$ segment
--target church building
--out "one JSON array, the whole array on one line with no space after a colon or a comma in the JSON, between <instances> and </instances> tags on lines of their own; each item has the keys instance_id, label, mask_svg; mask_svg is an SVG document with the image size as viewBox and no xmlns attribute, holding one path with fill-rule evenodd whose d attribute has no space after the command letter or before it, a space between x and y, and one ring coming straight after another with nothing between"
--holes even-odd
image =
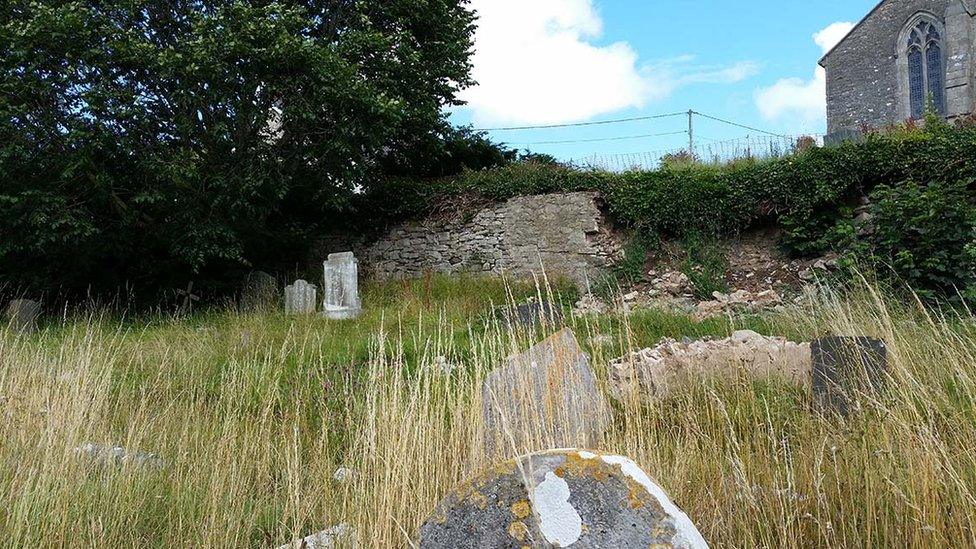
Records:
<instances>
[{"instance_id":1,"label":"church building","mask_svg":"<svg viewBox=\"0 0 976 549\"><path fill-rule=\"evenodd\" d=\"M826 70L828 137L824 140L832 142L855 136L864 128L880 128L923 117L928 108L950 120L971 115L976 101L976 83L974 79L974 61L976 53L976 0L883 0L836 46L821 59L820 64Z\"/></svg>"}]
</instances>

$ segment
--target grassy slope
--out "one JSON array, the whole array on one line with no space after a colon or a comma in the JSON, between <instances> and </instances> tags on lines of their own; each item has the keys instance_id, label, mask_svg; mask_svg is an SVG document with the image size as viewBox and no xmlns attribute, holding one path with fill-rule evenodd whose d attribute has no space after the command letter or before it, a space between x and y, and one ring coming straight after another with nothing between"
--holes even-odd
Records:
<instances>
[{"instance_id":1,"label":"grassy slope","mask_svg":"<svg viewBox=\"0 0 976 549\"><path fill-rule=\"evenodd\" d=\"M367 287L367 314L358 321L342 323L268 315L208 314L181 321L158 319L125 322L78 319L22 339L0 332L0 499L0 534L14 546L271 546L345 520L355 525L364 546L404 546L429 511L450 487L485 464L480 455L480 378L505 355L543 336L539 333L510 333L488 314L490 305L510 298L501 282L475 279L437 280ZM631 456L667 488L714 546L970 546L976 544L972 523L976 506L976 331L971 318L943 320L866 295L848 301L819 303L814 311L759 319L713 320L700 325L682 316L656 312L571 320L602 376L605 363L628 348L653 345L662 336L726 335L741 326L802 339L827 332L881 335L891 344L896 388L882 402L865 402L865 413L847 422L810 413L805 392L773 381L702 380L686 392L652 407L621 404L602 448ZM91 468L71 450L87 441L157 452L168 464L158 472ZM448 381L423 369L440 354L465 367ZM358 471L350 484L337 484L331 474L341 464ZM534 289L514 288L515 297L533 294ZM593 346L597 334L612 336Z\"/></svg>"}]
</instances>

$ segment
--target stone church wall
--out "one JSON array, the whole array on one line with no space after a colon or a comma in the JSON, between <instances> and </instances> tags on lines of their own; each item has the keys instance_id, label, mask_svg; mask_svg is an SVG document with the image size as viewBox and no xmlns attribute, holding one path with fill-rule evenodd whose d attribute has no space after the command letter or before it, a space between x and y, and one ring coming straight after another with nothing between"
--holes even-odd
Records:
<instances>
[{"instance_id":1,"label":"stone church wall","mask_svg":"<svg viewBox=\"0 0 976 549\"><path fill-rule=\"evenodd\" d=\"M602 200L597 192L571 193L518 197L499 204L494 204L464 216L456 215L448 219L438 216L393 227L374 242L358 247L357 251L366 272L382 279L421 277L427 272L454 274L458 273L505 274L521 278L541 273L543 264L548 277L564 276L583 284L605 273L620 254L620 246L604 214Z\"/></svg>"},{"instance_id":2,"label":"stone church wall","mask_svg":"<svg viewBox=\"0 0 976 549\"><path fill-rule=\"evenodd\" d=\"M973 57L976 50L976 29L974 25L975 3L968 0L889 0L877 6L823 61L827 74L827 110L829 142L855 134L864 127L881 128L903 122L910 117L907 78L907 56L901 51L908 46L900 43L902 32L913 17L923 12L930 14L944 27L942 39L945 67L946 105L948 118L967 116L973 112L976 88L974 77Z\"/></svg>"}]
</instances>

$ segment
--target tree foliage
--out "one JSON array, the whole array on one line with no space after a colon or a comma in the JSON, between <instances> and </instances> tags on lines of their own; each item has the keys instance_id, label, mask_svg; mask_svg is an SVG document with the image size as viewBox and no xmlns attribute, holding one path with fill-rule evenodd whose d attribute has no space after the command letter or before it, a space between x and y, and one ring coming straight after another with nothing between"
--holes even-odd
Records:
<instances>
[{"instance_id":1,"label":"tree foliage","mask_svg":"<svg viewBox=\"0 0 976 549\"><path fill-rule=\"evenodd\" d=\"M369 189L390 166L415 167L415 159L448 148L441 137L450 130L442 112L469 81L473 17L463 0L305 0L288 2L189 0L11 0L0 8L0 249L0 281L22 289L111 290L127 285L149 289L181 284L189 278L224 281L253 266L281 266L296 261L302 242L347 205L355 189Z\"/></svg>"}]
</instances>

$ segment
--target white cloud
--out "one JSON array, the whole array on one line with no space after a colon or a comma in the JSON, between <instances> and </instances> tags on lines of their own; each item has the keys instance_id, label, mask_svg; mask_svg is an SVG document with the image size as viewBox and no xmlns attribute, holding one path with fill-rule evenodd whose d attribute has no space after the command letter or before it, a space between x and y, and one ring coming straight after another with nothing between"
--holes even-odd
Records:
<instances>
[{"instance_id":1,"label":"white cloud","mask_svg":"<svg viewBox=\"0 0 976 549\"><path fill-rule=\"evenodd\" d=\"M768 121L778 121L789 119L797 125L797 129L808 131L813 127L822 125L825 121L826 101L826 73L822 67L817 66L812 80L805 80L797 77L782 79L769 87L760 89L756 92L756 104L762 116ZM824 55L828 52L846 36L856 25L850 22L836 22L814 34L813 39Z\"/></svg>"},{"instance_id":2,"label":"white cloud","mask_svg":"<svg viewBox=\"0 0 976 549\"><path fill-rule=\"evenodd\" d=\"M592 43L602 35L603 22L592 0L473 0L471 6L479 15L473 60L473 77L479 84L461 93L461 99L467 102L476 124L507 123L540 124L578 121L631 107L642 108L649 102L664 99L680 86L696 83L721 83L739 81L757 72L754 64L741 63L728 67L697 67L689 55L639 67L638 53L625 41L600 46Z\"/></svg>"}]
</instances>

